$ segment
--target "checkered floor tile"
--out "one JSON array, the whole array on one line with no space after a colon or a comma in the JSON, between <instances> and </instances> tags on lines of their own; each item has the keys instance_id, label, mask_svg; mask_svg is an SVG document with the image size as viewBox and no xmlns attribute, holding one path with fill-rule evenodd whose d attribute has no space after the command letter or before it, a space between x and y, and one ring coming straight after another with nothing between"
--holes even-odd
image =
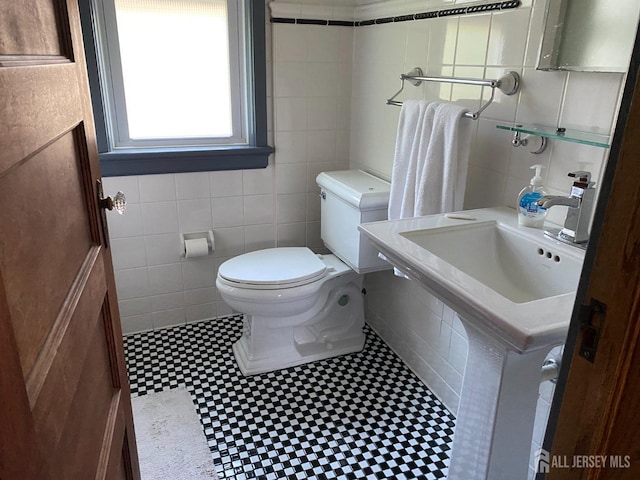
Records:
<instances>
[{"instance_id":1,"label":"checkered floor tile","mask_svg":"<svg viewBox=\"0 0 640 480\"><path fill-rule=\"evenodd\" d=\"M241 333L241 316L235 315L204 322L124 337L132 395L136 396L184 385L191 394L198 411L219 477L233 480L256 479L441 479L446 477L449 453L454 425L454 417L370 328L365 326L367 341L363 352L339 357L256 376L244 377L237 367L231 347Z\"/></svg>"}]
</instances>

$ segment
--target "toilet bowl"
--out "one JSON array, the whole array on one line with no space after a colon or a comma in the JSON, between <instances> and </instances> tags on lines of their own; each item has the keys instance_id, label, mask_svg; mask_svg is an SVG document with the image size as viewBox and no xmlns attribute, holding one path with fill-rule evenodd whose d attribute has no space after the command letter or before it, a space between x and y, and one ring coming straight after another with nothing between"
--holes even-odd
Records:
<instances>
[{"instance_id":1,"label":"toilet bowl","mask_svg":"<svg viewBox=\"0 0 640 480\"><path fill-rule=\"evenodd\" d=\"M390 268L388 264L378 258L377 253L359 234L356 226L364 221L386 220L389 189L388 183L362 171L321 172L317 180L321 190L321 237L332 254L318 255L306 247L280 247L255 251L240 255L223 263L218 270L216 286L224 301L233 309L244 314L242 336L233 346L234 355L242 373L249 375L281 369L339 355L360 351L364 345L364 306L362 289L363 273Z\"/></svg>"}]
</instances>

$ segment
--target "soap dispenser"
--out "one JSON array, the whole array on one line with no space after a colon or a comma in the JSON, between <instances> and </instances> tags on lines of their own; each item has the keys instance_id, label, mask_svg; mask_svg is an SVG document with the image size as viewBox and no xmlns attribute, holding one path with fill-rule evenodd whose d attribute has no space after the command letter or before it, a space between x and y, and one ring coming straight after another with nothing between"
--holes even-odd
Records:
<instances>
[{"instance_id":1,"label":"soap dispenser","mask_svg":"<svg viewBox=\"0 0 640 480\"><path fill-rule=\"evenodd\" d=\"M535 175L531 180L529 185L522 189L518 196L517 208L518 212L518 224L524 226L538 228L542 227L546 216L547 210L537 204L537 201L546 194L543 189L541 173L542 165L538 164L530 167L531 169L535 169Z\"/></svg>"}]
</instances>

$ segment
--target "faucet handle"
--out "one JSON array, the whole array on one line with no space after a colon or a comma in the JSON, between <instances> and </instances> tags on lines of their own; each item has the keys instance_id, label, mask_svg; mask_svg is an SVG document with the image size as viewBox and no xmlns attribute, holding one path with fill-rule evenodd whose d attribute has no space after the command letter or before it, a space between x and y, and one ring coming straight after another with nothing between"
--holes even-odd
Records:
<instances>
[{"instance_id":1,"label":"faucet handle","mask_svg":"<svg viewBox=\"0 0 640 480\"><path fill-rule=\"evenodd\" d=\"M576 171L568 173L569 177L575 178L574 182L574 186L581 188L588 188L594 185L594 182L591 182L591 172L585 171L579 170L581 171Z\"/></svg>"}]
</instances>

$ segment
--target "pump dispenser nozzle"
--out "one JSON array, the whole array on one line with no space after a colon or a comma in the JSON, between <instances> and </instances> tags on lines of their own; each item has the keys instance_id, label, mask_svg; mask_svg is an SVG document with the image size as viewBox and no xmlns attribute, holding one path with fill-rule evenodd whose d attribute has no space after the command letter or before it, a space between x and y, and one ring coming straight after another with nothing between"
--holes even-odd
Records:
<instances>
[{"instance_id":1,"label":"pump dispenser nozzle","mask_svg":"<svg viewBox=\"0 0 640 480\"><path fill-rule=\"evenodd\" d=\"M545 167L541 164L531 165L530 169L534 170L535 168L535 173L534 177L530 180L530 185L535 186L539 186L543 184L541 174L541 170Z\"/></svg>"}]
</instances>

